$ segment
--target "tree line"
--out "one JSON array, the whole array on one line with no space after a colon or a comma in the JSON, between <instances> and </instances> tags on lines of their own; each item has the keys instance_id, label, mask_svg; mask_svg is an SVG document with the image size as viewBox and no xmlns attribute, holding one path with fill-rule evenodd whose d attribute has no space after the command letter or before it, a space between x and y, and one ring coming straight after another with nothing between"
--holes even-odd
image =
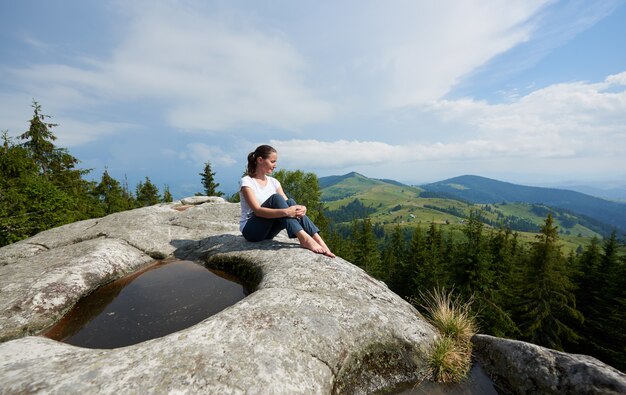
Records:
<instances>
[{"instance_id":1,"label":"tree line","mask_svg":"<svg viewBox=\"0 0 626 395\"><path fill-rule=\"evenodd\" d=\"M52 129L59 125L49 121L50 116L43 114L40 104L33 100L34 115L29 122L29 129L14 139L8 136L8 131L2 131L2 144L0 148L0 247L28 237L47 229L73 222L164 202L171 202L173 198L168 185L164 186L162 193L147 176L131 190L126 180L121 182L112 177L105 167L99 182L84 179L91 171L77 168L79 160L70 154L67 149L58 147L53 143L57 139ZM204 170L200 175L206 194L220 196L223 194L215 189L219 186L214 180L210 162L206 162Z\"/></svg>"},{"instance_id":2,"label":"tree line","mask_svg":"<svg viewBox=\"0 0 626 395\"><path fill-rule=\"evenodd\" d=\"M626 335L623 330L626 326L626 246L617 239L615 231L602 241L596 238L579 254L565 254L561 249L557 227L550 212L533 243L523 243L518 240L518 234L508 229L498 229L487 232L479 211L473 211L463 226L461 237L441 229L440 225L432 223L426 228L402 228L398 225L382 239L377 238L369 218L353 220L349 229L341 233L334 228L328 238L330 246L336 254L364 269L373 276L383 281L397 294L414 302L419 309L422 294L433 289L454 289L461 299L472 303L472 308L477 315L481 332L497 336L519 339L555 349L591 355L621 370L626 370Z\"/></svg>"}]
</instances>

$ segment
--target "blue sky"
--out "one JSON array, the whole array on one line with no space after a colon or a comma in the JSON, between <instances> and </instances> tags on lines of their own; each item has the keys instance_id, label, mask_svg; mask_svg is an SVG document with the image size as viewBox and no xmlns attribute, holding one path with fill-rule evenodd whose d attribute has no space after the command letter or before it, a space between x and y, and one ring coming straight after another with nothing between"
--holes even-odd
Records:
<instances>
[{"instance_id":1,"label":"blue sky","mask_svg":"<svg viewBox=\"0 0 626 395\"><path fill-rule=\"evenodd\" d=\"M208 159L224 192L234 192L248 152L266 142L278 148L280 169L314 171L319 177L357 171L369 176L419 184L470 173L528 185L582 184L612 186L626 183L626 1L579 1L512 0L407 1L159 1L33 0L11 1L0 1L0 128L15 137L27 129L35 98L59 126L55 130L58 146L67 147L98 180L105 166L118 181L127 178L131 187L148 175L160 188L167 184L177 198L201 191L199 173Z\"/></svg>"}]
</instances>

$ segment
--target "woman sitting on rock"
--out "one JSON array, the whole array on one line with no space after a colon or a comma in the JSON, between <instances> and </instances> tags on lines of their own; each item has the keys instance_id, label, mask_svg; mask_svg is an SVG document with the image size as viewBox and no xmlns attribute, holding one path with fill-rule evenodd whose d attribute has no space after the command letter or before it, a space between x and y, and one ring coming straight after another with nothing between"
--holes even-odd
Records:
<instances>
[{"instance_id":1,"label":"woman sitting on rock","mask_svg":"<svg viewBox=\"0 0 626 395\"><path fill-rule=\"evenodd\" d=\"M319 234L319 230L315 225L306 215L306 207L298 204L292 199L288 198L284 192L279 181L269 175L275 170L277 159L277 151L269 145L261 145L248 155L247 175L240 179L241 213L240 230L247 241L255 242L274 238L282 230L286 228L289 238L298 238L301 246L314 252L326 255L330 257L335 257Z\"/></svg>"}]
</instances>

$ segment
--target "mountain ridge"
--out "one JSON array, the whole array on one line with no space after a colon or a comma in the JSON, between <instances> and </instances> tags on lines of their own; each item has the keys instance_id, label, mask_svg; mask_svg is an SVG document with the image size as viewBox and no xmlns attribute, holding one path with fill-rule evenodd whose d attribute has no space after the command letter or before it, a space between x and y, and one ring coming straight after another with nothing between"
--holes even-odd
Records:
<instances>
[{"instance_id":1,"label":"mountain ridge","mask_svg":"<svg viewBox=\"0 0 626 395\"><path fill-rule=\"evenodd\" d=\"M443 193L456 196L462 199L473 203L488 204L507 202L539 203L564 209L599 220L626 233L626 204L608 200L565 189L526 186L473 175L465 175L420 186L431 193Z\"/></svg>"},{"instance_id":2,"label":"mountain ridge","mask_svg":"<svg viewBox=\"0 0 626 395\"><path fill-rule=\"evenodd\" d=\"M458 200L475 204L521 203L533 204L540 204L564 210L599 221L626 234L626 203L612 201L578 192L565 189L522 185L475 175L465 175L451 178L437 182L415 186L411 186L390 180L371 179L355 171L341 176L320 177L320 186L322 186L322 199L329 201L343 199L356 194L364 189L387 184L409 188L415 188L420 197L428 197Z\"/></svg>"}]
</instances>

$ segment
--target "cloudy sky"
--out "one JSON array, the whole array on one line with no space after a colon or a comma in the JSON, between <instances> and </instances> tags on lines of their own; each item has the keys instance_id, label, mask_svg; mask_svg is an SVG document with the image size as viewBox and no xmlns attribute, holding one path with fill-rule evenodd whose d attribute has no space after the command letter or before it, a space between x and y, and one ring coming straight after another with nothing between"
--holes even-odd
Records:
<instances>
[{"instance_id":1,"label":"cloudy sky","mask_svg":"<svg viewBox=\"0 0 626 395\"><path fill-rule=\"evenodd\" d=\"M34 98L59 126L54 129L58 146L67 147L98 180L105 166L119 181L127 178L131 186L148 175L160 188L167 184L177 198L202 190L198 174L209 159L224 192L234 192L248 152L266 142L278 148L280 169L314 171L319 177L357 171L369 177L388 178L416 185L470 173L528 185L595 184L626 185L626 4L625 0L565 1L536 0L350 1L196 1L0 0L0 127L14 137L27 130Z\"/></svg>"}]
</instances>

